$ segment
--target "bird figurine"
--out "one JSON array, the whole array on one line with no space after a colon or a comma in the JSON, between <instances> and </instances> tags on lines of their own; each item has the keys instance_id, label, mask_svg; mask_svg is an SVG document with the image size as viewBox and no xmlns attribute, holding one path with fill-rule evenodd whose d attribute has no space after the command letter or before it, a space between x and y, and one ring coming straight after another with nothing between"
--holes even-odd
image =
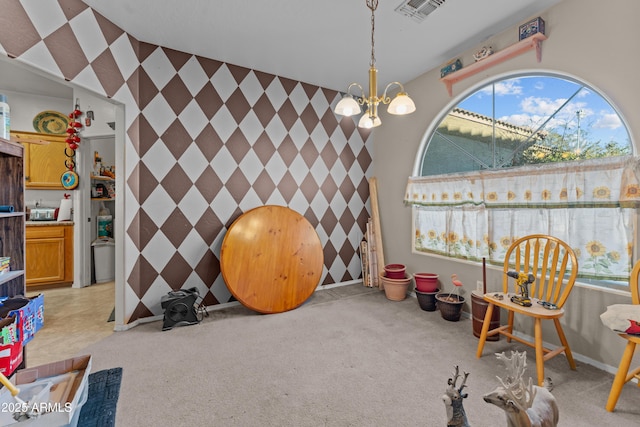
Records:
<instances>
[{"instance_id":1,"label":"bird figurine","mask_svg":"<svg viewBox=\"0 0 640 427\"><path fill-rule=\"evenodd\" d=\"M458 300L459 298L459 289L462 288L463 284L458 278L457 273L456 275L455 273L451 275L452 282L454 286L454 292L457 297L458 295Z\"/></svg>"}]
</instances>

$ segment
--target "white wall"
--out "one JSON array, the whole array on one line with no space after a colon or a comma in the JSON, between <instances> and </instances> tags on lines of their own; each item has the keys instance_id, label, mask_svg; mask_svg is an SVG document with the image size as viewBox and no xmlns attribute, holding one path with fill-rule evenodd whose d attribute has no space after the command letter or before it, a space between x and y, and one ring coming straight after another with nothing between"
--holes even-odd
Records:
<instances>
[{"instance_id":1,"label":"white wall","mask_svg":"<svg viewBox=\"0 0 640 427\"><path fill-rule=\"evenodd\" d=\"M403 205L403 198L408 176L412 175L415 163L425 132L431 123L480 83L507 73L529 70L550 70L573 75L605 93L626 120L637 152L640 121L636 117L640 107L640 82L634 74L640 62L637 55L636 38L632 31L640 14L640 2L633 0L612 0L604 11L599 0L564 0L541 15L545 22L548 39L542 43L542 61L538 64L533 50L455 84L451 99L440 79L440 68L428 72L404 86L416 103L417 111L411 115L394 117L382 113L383 124L373 132L375 173L378 183L378 194L385 258L387 263L398 262L405 264L409 272L426 271L437 273L443 278L447 278L453 273L457 273L469 291L475 288L476 281L482 278L480 264L411 253L411 208ZM601 323L599 316L610 305L616 303L631 303L628 294L595 290L579 285L572 293L563 322L566 334L573 351L583 360L602 367L610 366L617 367L623 350L624 341ZM518 41L518 30L516 26L487 40L481 41L472 49L457 55L467 65L473 62L472 54L483 46L491 45L496 52ZM502 274L498 270L488 269L489 291L498 289ZM545 329L545 335L551 343L557 343L553 326ZM444 279L442 284L447 288L452 286L449 280ZM485 354L490 354L490 342L485 347ZM469 330L469 339L474 339Z\"/></svg>"}]
</instances>

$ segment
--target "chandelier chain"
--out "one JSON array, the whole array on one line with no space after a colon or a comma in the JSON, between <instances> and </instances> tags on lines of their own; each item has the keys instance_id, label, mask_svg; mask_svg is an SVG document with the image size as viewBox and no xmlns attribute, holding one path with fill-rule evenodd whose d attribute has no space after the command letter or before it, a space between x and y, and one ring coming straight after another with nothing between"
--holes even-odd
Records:
<instances>
[{"instance_id":1,"label":"chandelier chain","mask_svg":"<svg viewBox=\"0 0 640 427\"><path fill-rule=\"evenodd\" d=\"M371 10L371 53L370 66L373 67L375 66L375 47L374 49L375 43L374 39L375 25L375 13L374 13L378 6L378 0L366 0L367 7Z\"/></svg>"}]
</instances>

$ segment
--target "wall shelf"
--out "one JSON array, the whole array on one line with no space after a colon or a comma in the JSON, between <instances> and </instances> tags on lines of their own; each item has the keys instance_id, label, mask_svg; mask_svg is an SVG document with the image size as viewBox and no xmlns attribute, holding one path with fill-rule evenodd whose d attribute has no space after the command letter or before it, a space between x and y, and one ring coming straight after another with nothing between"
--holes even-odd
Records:
<instances>
[{"instance_id":1,"label":"wall shelf","mask_svg":"<svg viewBox=\"0 0 640 427\"><path fill-rule=\"evenodd\" d=\"M540 62L542 54L541 46L541 42L548 38L542 33L537 33L512 45L485 58L459 70L451 73L440 79L445 85L449 95L452 96L452 85L464 79L521 54L535 48L537 61Z\"/></svg>"}]
</instances>

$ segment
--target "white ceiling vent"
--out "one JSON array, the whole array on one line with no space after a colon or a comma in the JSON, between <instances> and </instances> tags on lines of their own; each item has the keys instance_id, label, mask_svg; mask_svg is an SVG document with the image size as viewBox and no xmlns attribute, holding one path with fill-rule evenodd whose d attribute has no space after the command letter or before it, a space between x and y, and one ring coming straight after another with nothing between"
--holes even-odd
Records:
<instances>
[{"instance_id":1,"label":"white ceiling vent","mask_svg":"<svg viewBox=\"0 0 640 427\"><path fill-rule=\"evenodd\" d=\"M405 0L394 10L397 12L412 19L417 22L421 22L430 14L445 3L446 0Z\"/></svg>"}]
</instances>

